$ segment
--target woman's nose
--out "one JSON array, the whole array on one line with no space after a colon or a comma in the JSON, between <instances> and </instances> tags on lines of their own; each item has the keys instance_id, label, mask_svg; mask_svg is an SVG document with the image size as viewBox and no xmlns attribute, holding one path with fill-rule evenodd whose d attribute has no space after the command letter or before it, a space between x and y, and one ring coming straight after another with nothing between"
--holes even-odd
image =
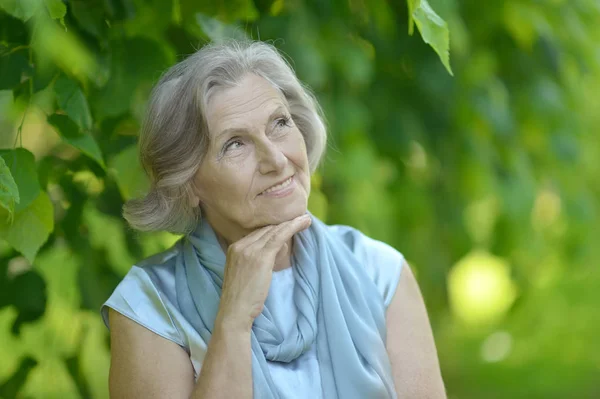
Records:
<instances>
[{"instance_id":1,"label":"woman's nose","mask_svg":"<svg viewBox=\"0 0 600 399\"><path fill-rule=\"evenodd\" d=\"M257 151L259 172L262 174L267 174L273 172L280 172L285 166L287 161L285 156L279 147L267 139L257 145Z\"/></svg>"}]
</instances>

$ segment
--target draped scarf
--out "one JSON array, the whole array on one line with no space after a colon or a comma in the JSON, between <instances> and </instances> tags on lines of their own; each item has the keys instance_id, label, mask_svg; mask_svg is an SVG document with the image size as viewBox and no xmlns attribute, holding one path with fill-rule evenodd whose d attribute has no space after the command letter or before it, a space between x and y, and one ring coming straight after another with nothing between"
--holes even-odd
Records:
<instances>
[{"instance_id":1,"label":"draped scarf","mask_svg":"<svg viewBox=\"0 0 600 399\"><path fill-rule=\"evenodd\" d=\"M314 343L317 351L323 398L396 398L390 363L385 346L386 334L385 310L382 298L366 270L348 246L330 231L327 225L311 214L312 223L309 228L294 235L292 260L295 283L293 297L298 316L295 326L286 337L279 331L267 306L254 321L251 333L253 392L255 398L280 399L280 395L270 375L267 361L291 362L307 351ZM180 240L176 268L176 289L178 302L184 316L193 326L205 342L209 342L218 310L222 287L226 257L210 224L203 219L192 233Z\"/></svg>"}]
</instances>

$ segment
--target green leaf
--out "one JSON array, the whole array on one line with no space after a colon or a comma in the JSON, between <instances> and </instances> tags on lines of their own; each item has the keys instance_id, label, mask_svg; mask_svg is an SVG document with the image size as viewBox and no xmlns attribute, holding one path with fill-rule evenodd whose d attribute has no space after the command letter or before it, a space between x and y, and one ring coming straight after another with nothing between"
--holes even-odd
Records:
<instances>
[{"instance_id":1,"label":"green leaf","mask_svg":"<svg viewBox=\"0 0 600 399\"><path fill-rule=\"evenodd\" d=\"M151 86L170 63L168 55L157 42L146 38L137 37L123 41L117 41L110 44L114 51L111 55L110 78L102 90L96 94L91 102L96 118L102 119L106 117L117 116L130 111L134 102L134 93L141 85L148 84L148 92Z\"/></svg>"},{"instance_id":2,"label":"green leaf","mask_svg":"<svg viewBox=\"0 0 600 399\"><path fill-rule=\"evenodd\" d=\"M63 20L67 10L65 4L60 0L44 0L47 9L49 13L51 18Z\"/></svg>"},{"instance_id":3,"label":"green leaf","mask_svg":"<svg viewBox=\"0 0 600 399\"><path fill-rule=\"evenodd\" d=\"M53 205L48 195L42 191L38 196L27 208L15 213L12 222L9 220L7 212L0 209L0 237L10 244L13 248L22 253L32 263L40 248L45 242L52 231L54 227L53 213Z\"/></svg>"},{"instance_id":4,"label":"green leaf","mask_svg":"<svg viewBox=\"0 0 600 399\"><path fill-rule=\"evenodd\" d=\"M30 103L29 105L38 109L43 112L46 116L54 113L56 109L56 94L52 85L48 85L48 86L38 91L36 91L30 99Z\"/></svg>"},{"instance_id":5,"label":"green leaf","mask_svg":"<svg viewBox=\"0 0 600 399\"><path fill-rule=\"evenodd\" d=\"M105 12L105 4L103 0L71 0L69 3L70 12L78 23L79 27L97 38L101 38L105 32L108 24L106 22L107 16ZM108 4L106 7L110 7Z\"/></svg>"},{"instance_id":6,"label":"green leaf","mask_svg":"<svg viewBox=\"0 0 600 399\"><path fill-rule=\"evenodd\" d=\"M27 322L31 322L40 318L44 313L46 306L47 297L46 290L46 285L44 280L35 270L29 270L17 275L11 280L8 286L7 295L11 304L18 310L19 314L12 327L12 332L18 332L23 323Z\"/></svg>"},{"instance_id":7,"label":"green leaf","mask_svg":"<svg viewBox=\"0 0 600 399\"><path fill-rule=\"evenodd\" d=\"M3 159L13 176L19 191L20 201L16 207L15 211L19 211L24 209L30 205L37 197L41 190L37 175L35 159L33 154L23 148L17 148L14 150L0 150L0 158Z\"/></svg>"},{"instance_id":8,"label":"green leaf","mask_svg":"<svg viewBox=\"0 0 600 399\"><path fill-rule=\"evenodd\" d=\"M27 50L25 49L10 52L12 49L6 49L1 52L7 51L11 53L0 55L0 90L12 89L21 83L21 79L23 71L27 70L29 66Z\"/></svg>"},{"instance_id":9,"label":"green leaf","mask_svg":"<svg viewBox=\"0 0 600 399\"><path fill-rule=\"evenodd\" d=\"M31 46L38 57L39 62L43 65L55 64L69 75L74 76L83 81L85 78L96 79L98 67L94 56L87 46L83 44L75 34L75 30L67 30L51 19L42 17L36 17L36 28L32 32Z\"/></svg>"},{"instance_id":10,"label":"green leaf","mask_svg":"<svg viewBox=\"0 0 600 399\"><path fill-rule=\"evenodd\" d=\"M76 82L63 75L55 83L54 88L59 106L81 129L88 130L92 129L92 119L86 97Z\"/></svg>"},{"instance_id":11,"label":"green leaf","mask_svg":"<svg viewBox=\"0 0 600 399\"><path fill-rule=\"evenodd\" d=\"M105 166L100 149L95 140L90 134L82 131L75 122L65 115L58 114L54 114L48 117L48 121L55 129L62 138L68 143L81 151L99 164L104 168Z\"/></svg>"},{"instance_id":12,"label":"green leaf","mask_svg":"<svg viewBox=\"0 0 600 399\"><path fill-rule=\"evenodd\" d=\"M17 185L9 169L5 163L4 159L0 158L0 205L9 212L9 217L12 217L14 210L15 204L20 202L19 193Z\"/></svg>"},{"instance_id":13,"label":"green leaf","mask_svg":"<svg viewBox=\"0 0 600 399\"><path fill-rule=\"evenodd\" d=\"M133 37L138 36L151 37L155 39L159 42L163 40L165 33L169 26L172 22L172 18L165 18L165 15L171 15L173 11L175 1L179 2L179 0L132 0L132 7L135 11L136 18L128 19L124 25L124 30L127 36Z\"/></svg>"},{"instance_id":14,"label":"green leaf","mask_svg":"<svg viewBox=\"0 0 600 399\"><path fill-rule=\"evenodd\" d=\"M133 145L119 153L110 160L109 167L115 178L123 199L128 200L144 193L148 190L149 182L147 177L140 163L137 146Z\"/></svg>"},{"instance_id":15,"label":"green leaf","mask_svg":"<svg viewBox=\"0 0 600 399\"><path fill-rule=\"evenodd\" d=\"M21 359L18 367L11 377L3 382L0 391L3 398L15 398L19 396L20 391L26 382L32 371L38 363L35 359L27 355L25 358ZM15 321L16 324L19 316Z\"/></svg>"},{"instance_id":16,"label":"green leaf","mask_svg":"<svg viewBox=\"0 0 600 399\"><path fill-rule=\"evenodd\" d=\"M449 60L449 31L446 22L434 11L426 0L409 1L409 10L415 22L424 41L430 45L438 55L442 63L446 68L450 75L453 75ZM411 25L409 25L409 33L412 33Z\"/></svg>"},{"instance_id":17,"label":"green leaf","mask_svg":"<svg viewBox=\"0 0 600 399\"><path fill-rule=\"evenodd\" d=\"M26 21L30 19L36 12L41 3L37 0L0 0L0 8L4 9L7 13L21 20Z\"/></svg>"}]
</instances>

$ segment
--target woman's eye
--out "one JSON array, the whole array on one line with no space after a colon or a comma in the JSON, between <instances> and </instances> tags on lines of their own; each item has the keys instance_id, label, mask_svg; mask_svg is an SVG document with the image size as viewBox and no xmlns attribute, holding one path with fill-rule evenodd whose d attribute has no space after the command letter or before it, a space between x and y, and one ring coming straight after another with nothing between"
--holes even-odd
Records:
<instances>
[{"instance_id":1,"label":"woman's eye","mask_svg":"<svg viewBox=\"0 0 600 399\"><path fill-rule=\"evenodd\" d=\"M235 140L230 142L225 146L225 151L239 148L242 144L243 143L239 140Z\"/></svg>"},{"instance_id":2,"label":"woman's eye","mask_svg":"<svg viewBox=\"0 0 600 399\"><path fill-rule=\"evenodd\" d=\"M278 128L283 127L290 126L290 117L284 117L277 120L276 124Z\"/></svg>"}]
</instances>

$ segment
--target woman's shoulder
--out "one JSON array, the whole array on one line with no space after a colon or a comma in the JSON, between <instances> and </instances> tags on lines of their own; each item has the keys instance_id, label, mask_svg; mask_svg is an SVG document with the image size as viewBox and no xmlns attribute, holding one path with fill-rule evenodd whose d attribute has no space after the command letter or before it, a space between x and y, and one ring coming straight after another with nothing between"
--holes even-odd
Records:
<instances>
[{"instance_id":1,"label":"woman's shoulder","mask_svg":"<svg viewBox=\"0 0 600 399\"><path fill-rule=\"evenodd\" d=\"M176 241L171 247L142 259L134 264L134 266L150 270L154 268L174 268L176 258L180 251L180 242Z\"/></svg>"},{"instance_id":2,"label":"woman's shoulder","mask_svg":"<svg viewBox=\"0 0 600 399\"><path fill-rule=\"evenodd\" d=\"M176 270L176 262L177 256L180 251L178 243L162 251L149 256L138 261L132 265L117 287L115 291L125 284L129 289L129 294L134 294L139 291L146 292L151 289L167 299L174 299L174 282Z\"/></svg>"},{"instance_id":3,"label":"woman's shoulder","mask_svg":"<svg viewBox=\"0 0 600 399\"><path fill-rule=\"evenodd\" d=\"M373 238L365 234L356 228L350 226L337 224L328 226L329 231L339 238L353 253L364 261L374 262L378 263L382 262L403 263L404 257L402 253L390 245L382 241Z\"/></svg>"},{"instance_id":4,"label":"woman's shoulder","mask_svg":"<svg viewBox=\"0 0 600 399\"><path fill-rule=\"evenodd\" d=\"M364 267L383 297L386 308L391 301L396 290L405 261L403 254L392 246L382 241L370 237L359 230L353 227L345 225L328 225L328 229L334 235L344 244L350 249Z\"/></svg>"},{"instance_id":5,"label":"woman's shoulder","mask_svg":"<svg viewBox=\"0 0 600 399\"><path fill-rule=\"evenodd\" d=\"M175 285L175 280L177 256L181 250L179 241L170 247L162 251L147 257L135 263L123 279L122 283L129 280L130 284L131 294L138 292L146 292L150 291L154 292L162 298L162 300L177 305Z\"/></svg>"},{"instance_id":6,"label":"woman's shoulder","mask_svg":"<svg viewBox=\"0 0 600 399\"><path fill-rule=\"evenodd\" d=\"M177 325L179 310L175 287L175 265L179 247L177 243L175 245L161 252L146 258L133 265L114 290L111 295L101 308L101 313L107 327L109 327L108 318L108 307L113 309L160 335L184 347L184 340Z\"/></svg>"}]
</instances>

